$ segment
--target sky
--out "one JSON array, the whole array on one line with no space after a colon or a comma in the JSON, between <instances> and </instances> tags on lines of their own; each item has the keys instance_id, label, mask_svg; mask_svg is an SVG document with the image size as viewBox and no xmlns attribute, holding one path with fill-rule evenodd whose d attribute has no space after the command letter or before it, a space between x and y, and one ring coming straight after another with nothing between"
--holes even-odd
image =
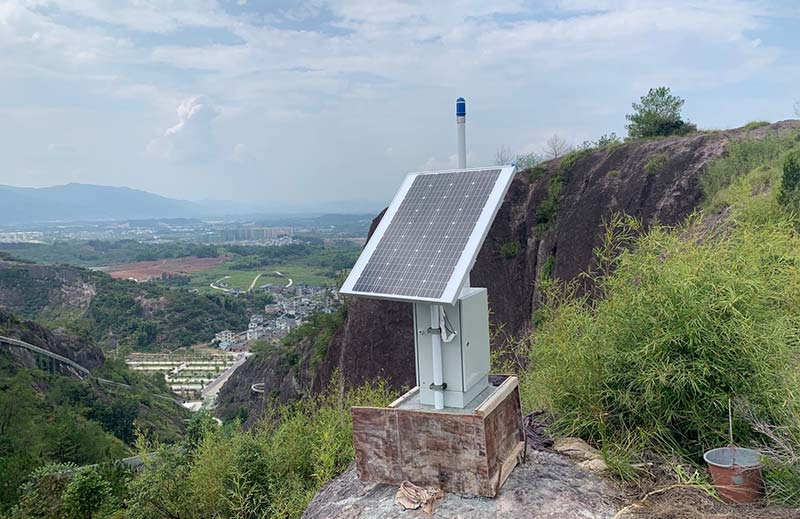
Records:
<instances>
[{"instance_id":1,"label":"sky","mask_svg":"<svg viewBox=\"0 0 800 519\"><path fill-rule=\"evenodd\" d=\"M39 187L73 182L132 187L187 200L231 200L248 207L276 210L369 210L385 206L407 172L455 167L456 136L454 102L460 95L467 99L468 166L493 165L496 151L504 146L516 153L541 152L548 137L557 133L574 145L612 131L624 136L625 114L650 87L665 85L685 100L684 116L704 129L734 128L753 120L775 121L795 117L795 104L800 98L800 6L797 2L735 1L466 0L446 1L350 0L0 0L0 184Z\"/></svg>"}]
</instances>

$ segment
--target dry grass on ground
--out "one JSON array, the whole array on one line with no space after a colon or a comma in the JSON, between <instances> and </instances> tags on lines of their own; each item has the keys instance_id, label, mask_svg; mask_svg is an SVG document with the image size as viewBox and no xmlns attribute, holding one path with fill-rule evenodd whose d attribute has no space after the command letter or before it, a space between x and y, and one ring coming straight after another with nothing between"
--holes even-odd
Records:
<instances>
[{"instance_id":1,"label":"dry grass on ground","mask_svg":"<svg viewBox=\"0 0 800 519\"><path fill-rule=\"evenodd\" d=\"M683 487L678 487L664 492L654 493L645 499L633 502L619 515L617 519L800 519L800 510L793 510L782 506L758 504L748 505L732 505L720 502L699 489Z\"/></svg>"}]
</instances>

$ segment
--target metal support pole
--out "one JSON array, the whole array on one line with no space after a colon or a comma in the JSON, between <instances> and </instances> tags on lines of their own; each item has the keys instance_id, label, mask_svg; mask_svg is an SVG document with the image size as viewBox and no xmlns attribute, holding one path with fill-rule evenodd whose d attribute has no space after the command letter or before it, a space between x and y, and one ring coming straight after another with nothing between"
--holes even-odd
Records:
<instances>
[{"instance_id":1,"label":"metal support pole","mask_svg":"<svg viewBox=\"0 0 800 519\"><path fill-rule=\"evenodd\" d=\"M444 391L442 387L443 383L442 354L441 333L435 333L431 335L432 349L432 360L433 382L437 389L434 390L434 405L435 409L444 409ZM434 304L430 305L431 311L431 328L438 328L439 324L439 305Z\"/></svg>"}]
</instances>

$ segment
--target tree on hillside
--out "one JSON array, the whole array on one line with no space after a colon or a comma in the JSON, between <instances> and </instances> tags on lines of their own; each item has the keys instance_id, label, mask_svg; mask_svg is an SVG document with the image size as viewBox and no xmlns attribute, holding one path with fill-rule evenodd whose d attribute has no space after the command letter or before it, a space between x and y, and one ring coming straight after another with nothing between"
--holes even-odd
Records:
<instances>
[{"instance_id":1,"label":"tree on hillside","mask_svg":"<svg viewBox=\"0 0 800 519\"><path fill-rule=\"evenodd\" d=\"M510 164L515 162L518 171L524 170L532 168L543 161L543 157L534 152L514 154L509 146L502 146L496 151L495 158L495 165L501 166Z\"/></svg>"},{"instance_id":2,"label":"tree on hillside","mask_svg":"<svg viewBox=\"0 0 800 519\"><path fill-rule=\"evenodd\" d=\"M558 134L554 134L549 138L545 144L545 154L551 158L555 159L563 155L569 151L570 147L566 140Z\"/></svg>"},{"instance_id":3,"label":"tree on hillside","mask_svg":"<svg viewBox=\"0 0 800 519\"><path fill-rule=\"evenodd\" d=\"M647 95L640 98L640 103L631 103L634 113L626 115L626 119L631 123L626 126L630 138L640 138L657 136L680 135L694 131L697 127L681 119L681 110L685 101L678 96L672 95L668 87L659 87L650 89Z\"/></svg>"},{"instance_id":4,"label":"tree on hillside","mask_svg":"<svg viewBox=\"0 0 800 519\"><path fill-rule=\"evenodd\" d=\"M67 517L71 519L90 519L96 516L105 502L111 496L111 485L102 478L95 468L91 468L78 471L67 486L62 497L63 503Z\"/></svg>"},{"instance_id":5,"label":"tree on hillside","mask_svg":"<svg viewBox=\"0 0 800 519\"><path fill-rule=\"evenodd\" d=\"M534 152L528 152L530 153L517 154L516 161L518 170L524 170L532 168L539 164L539 163L543 162L543 158L538 154Z\"/></svg>"},{"instance_id":6,"label":"tree on hillside","mask_svg":"<svg viewBox=\"0 0 800 519\"><path fill-rule=\"evenodd\" d=\"M513 160L513 153L510 147L506 146L502 146L496 151L495 158L495 165L500 166L510 164Z\"/></svg>"}]
</instances>

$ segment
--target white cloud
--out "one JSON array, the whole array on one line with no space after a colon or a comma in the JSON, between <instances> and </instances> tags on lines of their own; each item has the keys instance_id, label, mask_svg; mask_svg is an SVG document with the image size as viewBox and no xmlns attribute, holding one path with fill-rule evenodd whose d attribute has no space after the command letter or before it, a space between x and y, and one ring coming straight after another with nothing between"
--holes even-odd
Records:
<instances>
[{"instance_id":1,"label":"white cloud","mask_svg":"<svg viewBox=\"0 0 800 519\"><path fill-rule=\"evenodd\" d=\"M456 167L452 101L461 94L469 100L468 142L472 166L491 159L503 143L524 151L539 151L547 136L556 132L577 143L611 131L623 132L625 110L652 85L665 84L687 99L688 117L701 125L718 127L773 115L783 103L789 117L798 81L797 49L778 39L769 24L798 15L760 2L678 0L671 2L592 0L495 0L413 1L309 0L280 9L271 2L218 2L214 0L166 0L158 3L116 0L0 0L0 110L8 119L0 137L12 151L5 159L20 170L27 168L26 160L45 142L63 142L59 135L81 129L81 137L109 155L104 164L87 163L84 169L100 176L110 165L126 164L131 184L160 190L173 184L202 192L226 166L236 164L236 175L226 181L232 196L257 196L245 171L261 170L258 180L270 184L270 192L298 200L335 196L336 178L347 184L353 197L390 195L396 178L374 172L379 167L400 171ZM743 100L760 97L772 113L743 115ZM306 168L288 176L300 156ZM204 169L208 183L199 182L198 169ZM56 180L61 173L55 169L46 173ZM320 170L333 173L318 179Z\"/></svg>"},{"instance_id":2,"label":"white cloud","mask_svg":"<svg viewBox=\"0 0 800 519\"><path fill-rule=\"evenodd\" d=\"M205 96L191 96L180 102L176 109L177 115L177 122L161 132L161 134L149 142L146 149L147 154L152 157L180 161L190 161L209 158L214 152L215 144L211 125L220 112Z\"/></svg>"}]
</instances>

